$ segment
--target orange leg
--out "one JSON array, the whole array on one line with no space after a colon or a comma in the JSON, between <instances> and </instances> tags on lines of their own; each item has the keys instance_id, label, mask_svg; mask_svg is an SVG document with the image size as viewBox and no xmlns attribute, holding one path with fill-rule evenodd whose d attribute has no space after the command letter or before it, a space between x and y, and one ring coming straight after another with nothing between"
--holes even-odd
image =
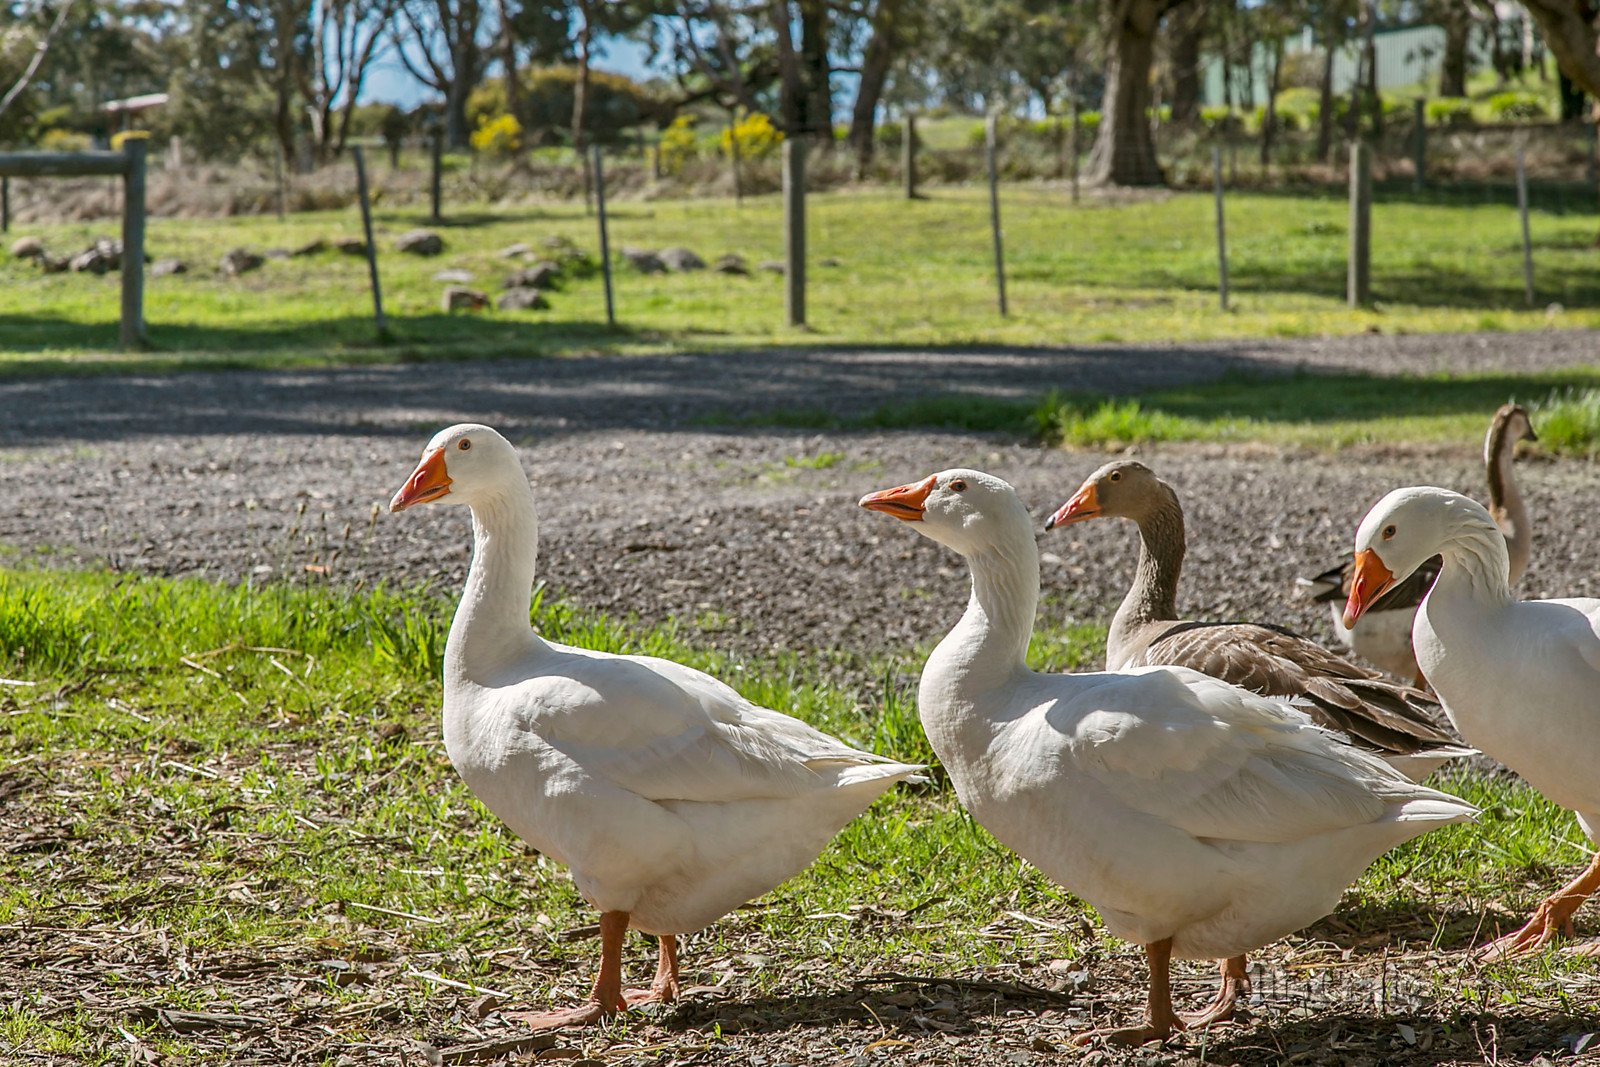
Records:
<instances>
[{"instance_id":1,"label":"orange leg","mask_svg":"<svg viewBox=\"0 0 1600 1067\"><path fill-rule=\"evenodd\" d=\"M1217 995L1202 1012L1179 1015L1186 1029L1194 1029L1232 1019L1239 994L1248 991L1250 985L1247 970L1246 956L1241 955L1220 961L1221 981Z\"/></svg>"},{"instance_id":2,"label":"orange leg","mask_svg":"<svg viewBox=\"0 0 1600 1067\"><path fill-rule=\"evenodd\" d=\"M1585 871L1555 894L1541 902L1526 925L1516 932L1504 936L1480 948L1476 955L1478 962L1483 963L1499 961L1534 952L1551 941L1561 932L1572 933L1572 916L1587 898L1600 889L1600 853Z\"/></svg>"},{"instance_id":3,"label":"orange leg","mask_svg":"<svg viewBox=\"0 0 1600 1067\"><path fill-rule=\"evenodd\" d=\"M1149 1042L1163 1040L1175 1030L1186 1029L1185 1022L1174 1013L1171 1002L1170 977L1171 938L1145 946L1149 968L1148 1020L1145 1026L1130 1028L1094 1030L1075 1036L1073 1044L1084 1045L1101 1038L1112 1044L1135 1046Z\"/></svg>"},{"instance_id":4,"label":"orange leg","mask_svg":"<svg viewBox=\"0 0 1600 1067\"><path fill-rule=\"evenodd\" d=\"M675 935L661 935L659 939L658 967L654 981L649 989L629 989L624 991L624 999L629 1007L652 1003L670 1004L676 1001L679 994L677 952L677 944Z\"/></svg>"},{"instance_id":5,"label":"orange leg","mask_svg":"<svg viewBox=\"0 0 1600 1067\"><path fill-rule=\"evenodd\" d=\"M621 952L629 921L628 912L603 912L599 918L602 943L601 965L588 1000L577 1007L537 1013L520 1012L504 1014L507 1020L535 1030L546 1030L591 1023L626 1009L627 1005L622 996L621 967Z\"/></svg>"}]
</instances>

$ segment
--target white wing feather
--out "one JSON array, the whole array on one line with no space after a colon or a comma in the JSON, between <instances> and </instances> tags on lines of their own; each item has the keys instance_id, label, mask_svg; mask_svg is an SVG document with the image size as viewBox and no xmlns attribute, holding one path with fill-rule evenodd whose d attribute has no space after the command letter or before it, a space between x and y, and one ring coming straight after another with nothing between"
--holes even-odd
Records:
<instances>
[{"instance_id":1,"label":"white wing feather","mask_svg":"<svg viewBox=\"0 0 1600 1067\"><path fill-rule=\"evenodd\" d=\"M1107 675L1105 684L1077 691L1061 713L1076 724L1067 746L1068 758L1124 806L1204 840L1267 843L1295 841L1383 819L1391 801L1443 796L1413 784L1374 757L1367 756L1312 725L1292 709L1187 669L1154 668L1123 675Z\"/></svg>"},{"instance_id":2,"label":"white wing feather","mask_svg":"<svg viewBox=\"0 0 1600 1067\"><path fill-rule=\"evenodd\" d=\"M816 771L822 766L836 763L900 765L891 760L856 749L792 717L748 702L730 687L696 670L658 658L610 656L565 649L558 667L518 687L516 701L524 728L572 760L585 772L652 801L669 800L715 802L794 796L825 784Z\"/></svg>"}]
</instances>

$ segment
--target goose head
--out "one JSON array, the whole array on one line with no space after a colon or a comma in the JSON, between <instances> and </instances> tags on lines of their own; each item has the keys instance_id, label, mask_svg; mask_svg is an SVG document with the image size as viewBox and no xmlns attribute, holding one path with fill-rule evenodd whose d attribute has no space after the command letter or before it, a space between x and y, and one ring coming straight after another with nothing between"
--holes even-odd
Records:
<instances>
[{"instance_id":1,"label":"goose head","mask_svg":"<svg viewBox=\"0 0 1600 1067\"><path fill-rule=\"evenodd\" d=\"M1386 591L1435 555L1464 528L1476 527L1496 531L1488 512L1478 502L1453 491L1436 487L1420 486L1394 490L1379 501L1363 519L1356 534L1354 567L1349 598L1342 618L1346 629L1352 628L1363 612Z\"/></svg>"},{"instance_id":2,"label":"goose head","mask_svg":"<svg viewBox=\"0 0 1600 1067\"><path fill-rule=\"evenodd\" d=\"M861 508L883 512L912 525L919 532L967 557L1024 537L1031 545L1033 538L1030 516L1013 488L1000 478L975 470L958 468L937 472L923 480L867 494L858 501Z\"/></svg>"},{"instance_id":3,"label":"goose head","mask_svg":"<svg viewBox=\"0 0 1600 1067\"><path fill-rule=\"evenodd\" d=\"M1169 485L1142 463L1130 460L1119 460L1105 465L1089 476L1070 499L1057 510L1044 525L1046 530L1099 517L1118 517L1142 522L1153 511L1176 504L1176 495Z\"/></svg>"},{"instance_id":4,"label":"goose head","mask_svg":"<svg viewBox=\"0 0 1600 1067\"><path fill-rule=\"evenodd\" d=\"M458 424L436 434L427 445L415 470L390 501L390 512L398 512L415 505L431 503L450 497L450 502L471 505L500 490L513 480L526 480L512 444L490 427L479 424Z\"/></svg>"},{"instance_id":5,"label":"goose head","mask_svg":"<svg viewBox=\"0 0 1600 1067\"><path fill-rule=\"evenodd\" d=\"M1518 441L1536 442L1538 438L1533 429L1527 410L1520 404L1508 403L1501 406L1493 417L1485 438L1484 451L1485 462L1492 466L1501 455L1511 456Z\"/></svg>"}]
</instances>

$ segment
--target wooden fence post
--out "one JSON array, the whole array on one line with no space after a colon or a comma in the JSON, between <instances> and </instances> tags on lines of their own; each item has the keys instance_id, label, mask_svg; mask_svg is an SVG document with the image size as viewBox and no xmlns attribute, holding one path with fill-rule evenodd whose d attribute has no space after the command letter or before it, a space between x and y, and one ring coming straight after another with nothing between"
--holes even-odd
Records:
<instances>
[{"instance_id":1,"label":"wooden fence post","mask_svg":"<svg viewBox=\"0 0 1600 1067\"><path fill-rule=\"evenodd\" d=\"M1216 233L1219 270L1219 299L1221 311L1227 312L1229 305L1229 290L1225 230L1224 201L1224 188L1222 168L1221 147L1213 145L1213 154Z\"/></svg>"},{"instance_id":2,"label":"wooden fence post","mask_svg":"<svg viewBox=\"0 0 1600 1067\"><path fill-rule=\"evenodd\" d=\"M996 149L997 133L997 116L992 112L986 121L985 138L993 253L997 288L997 304L999 314L1004 318L1008 313L1005 279L1000 211L998 192Z\"/></svg>"},{"instance_id":3,"label":"wooden fence post","mask_svg":"<svg viewBox=\"0 0 1600 1067\"><path fill-rule=\"evenodd\" d=\"M1419 96L1414 102L1414 191L1420 192L1425 188L1426 182L1425 168L1426 162L1426 143L1425 100Z\"/></svg>"},{"instance_id":4,"label":"wooden fence post","mask_svg":"<svg viewBox=\"0 0 1600 1067\"><path fill-rule=\"evenodd\" d=\"M784 140L782 150L782 186L784 206L784 234L786 297L786 313L789 327L803 327L806 323L805 290L806 244L805 221L805 143L799 137L791 137Z\"/></svg>"},{"instance_id":5,"label":"wooden fence post","mask_svg":"<svg viewBox=\"0 0 1600 1067\"><path fill-rule=\"evenodd\" d=\"M918 199L916 168L916 117L908 113L905 117L901 150L902 175L905 199L911 200Z\"/></svg>"},{"instance_id":6,"label":"wooden fence post","mask_svg":"<svg viewBox=\"0 0 1600 1067\"><path fill-rule=\"evenodd\" d=\"M1529 218L1529 201L1525 161L1525 151L1523 146L1519 144L1516 150L1516 175L1518 206L1520 221L1523 263L1523 275L1526 307L1534 307L1535 297Z\"/></svg>"},{"instance_id":7,"label":"wooden fence post","mask_svg":"<svg viewBox=\"0 0 1600 1067\"><path fill-rule=\"evenodd\" d=\"M1347 302L1352 309L1366 306L1370 300L1370 225L1371 201L1370 148L1365 142L1355 141L1350 144L1349 193L1349 254L1347 284Z\"/></svg>"},{"instance_id":8,"label":"wooden fence post","mask_svg":"<svg viewBox=\"0 0 1600 1067\"><path fill-rule=\"evenodd\" d=\"M145 263L146 173L147 142L141 138L128 138L123 149L126 160L126 169L123 179L123 211L120 345L125 351L144 347L146 340L142 301Z\"/></svg>"},{"instance_id":9,"label":"wooden fence post","mask_svg":"<svg viewBox=\"0 0 1600 1067\"><path fill-rule=\"evenodd\" d=\"M596 145L591 148L593 163L599 233L600 254L603 278L607 327L614 327L615 321L611 262L609 256L608 233L604 178L601 147Z\"/></svg>"},{"instance_id":10,"label":"wooden fence post","mask_svg":"<svg viewBox=\"0 0 1600 1067\"><path fill-rule=\"evenodd\" d=\"M430 222L437 223L442 222L442 163L443 135L441 130L433 129L430 138Z\"/></svg>"},{"instance_id":11,"label":"wooden fence post","mask_svg":"<svg viewBox=\"0 0 1600 1067\"><path fill-rule=\"evenodd\" d=\"M389 333L382 304L381 291L374 238L371 220L369 196L363 150L361 146L353 146L352 150L357 175L359 200L364 231L365 243L370 282L373 297L376 332L380 343L389 340Z\"/></svg>"}]
</instances>

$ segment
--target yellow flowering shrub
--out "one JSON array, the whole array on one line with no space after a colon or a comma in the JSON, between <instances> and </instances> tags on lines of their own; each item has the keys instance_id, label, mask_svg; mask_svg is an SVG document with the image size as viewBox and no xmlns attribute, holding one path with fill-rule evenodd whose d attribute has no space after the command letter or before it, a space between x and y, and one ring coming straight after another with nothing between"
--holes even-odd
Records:
<instances>
[{"instance_id":1,"label":"yellow flowering shrub","mask_svg":"<svg viewBox=\"0 0 1600 1067\"><path fill-rule=\"evenodd\" d=\"M669 172L675 172L681 168L683 164L698 155L698 146L694 128L695 118L690 115L680 115L660 134L659 145L660 159L663 169Z\"/></svg>"},{"instance_id":2,"label":"yellow flowering shrub","mask_svg":"<svg viewBox=\"0 0 1600 1067\"><path fill-rule=\"evenodd\" d=\"M520 150L522 127L512 114L502 114L492 118L487 117L481 118L476 129L470 135L471 146L477 151L488 155L509 156Z\"/></svg>"},{"instance_id":3,"label":"yellow flowering shrub","mask_svg":"<svg viewBox=\"0 0 1600 1067\"><path fill-rule=\"evenodd\" d=\"M720 139L720 148L724 155L731 156L733 147L736 142L741 159L762 159L771 155L783 141L783 134L774 127L769 117L765 113L755 112L745 116L730 127L723 130Z\"/></svg>"}]
</instances>

